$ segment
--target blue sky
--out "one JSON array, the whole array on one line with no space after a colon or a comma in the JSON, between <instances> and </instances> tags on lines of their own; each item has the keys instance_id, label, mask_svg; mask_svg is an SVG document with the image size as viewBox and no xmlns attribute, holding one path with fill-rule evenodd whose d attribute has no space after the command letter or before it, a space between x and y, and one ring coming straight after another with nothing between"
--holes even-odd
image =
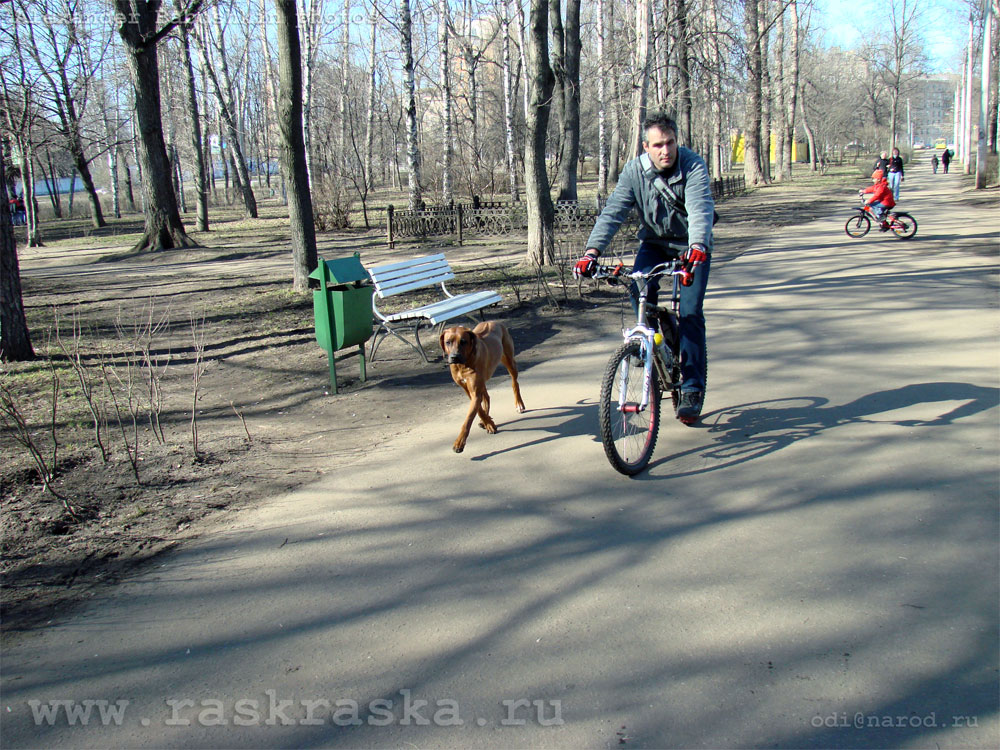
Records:
<instances>
[{"instance_id":1,"label":"blue sky","mask_svg":"<svg viewBox=\"0 0 1000 750\"><path fill-rule=\"evenodd\" d=\"M934 72L958 72L968 35L968 0L907 0L908 4L915 2L922 19L922 30ZM889 0L814 0L815 8L812 27L825 32L826 45L851 48L859 45L865 34L870 33L878 22L880 17L884 18L890 6Z\"/></svg>"}]
</instances>

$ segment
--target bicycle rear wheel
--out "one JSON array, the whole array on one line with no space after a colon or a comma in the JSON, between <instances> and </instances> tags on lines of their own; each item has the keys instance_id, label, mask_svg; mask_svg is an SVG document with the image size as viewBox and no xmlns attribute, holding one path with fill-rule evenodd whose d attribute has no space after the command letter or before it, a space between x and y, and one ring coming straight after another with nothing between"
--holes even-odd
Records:
<instances>
[{"instance_id":1,"label":"bicycle rear wheel","mask_svg":"<svg viewBox=\"0 0 1000 750\"><path fill-rule=\"evenodd\" d=\"M869 231L871 227L871 222L868 216L861 212L847 221L845 225L845 230L848 235L853 238L859 238L865 236Z\"/></svg>"},{"instance_id":2,"label":"bicycle rear wheel","mask_svg":"<svg viewBox=\"0 0 1000 750\"><path fill-rule=\"evenodd\" d=\"M639 405L643 399L645 374L644 368L635 366L634 361L642 359L640 344L634 341L622 344L609 360L602 382L599 409L600 432L606 455L614 468L621 473L631 476L643 470L651 458L657 438L660 413L660 393L655 367L652 373L647 407L640 412ZM624 408L619 405L624 392Z\"/></svg>"},{"instance_id":3,"label":"bicycle rear wheel","mask_svg":"<svg viewBox=\"0 0 1000 750\"><path fill-rule=\"evenodd\" d=\"M917 231L917 222L913 217L904 212L898 212L890 221L890 227L894 234L901 239L908 239L914 236Z\"/></svg>"}]
</instances>

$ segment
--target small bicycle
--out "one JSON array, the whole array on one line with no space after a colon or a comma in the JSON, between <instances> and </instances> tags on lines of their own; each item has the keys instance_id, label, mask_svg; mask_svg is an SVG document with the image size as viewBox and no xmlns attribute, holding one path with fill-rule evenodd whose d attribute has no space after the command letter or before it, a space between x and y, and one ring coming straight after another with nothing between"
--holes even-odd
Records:
<instances>
[{"instance_id":1,"label":"small bicycle","mask_svg":"<svg viewBox=\"0 0 1000 750\"><path fill-rule=\"evenodd\" d=\"M908 213L889 210L884 216L879 228L883 231L892 231L897 238L904 239L912 238L917 233L917 221ZM857 214L847 221L845 228L846 233L853 238L860 238L865 236L870 230L873 222L877 222L872 213L870 206L863 205L855 207Z\"/></svg>"},{"instance_id":2,"label":"small bicycle","mask_svg":"<svg viewBox=\"0 0 1000 750\"><path fill-rule=\"evenodd\" d=\"M691 285L692 276L681 259L677 259L654 267L647 272L625 272L622 265L598 267L593 277L615 284L629 280L635 282L638 292L637 316L635 326L623 330L624 341L610 358L602 380L599 408L600 436L608 459L616 470L628 476L637 474L648 465L656 443L660 419L661 392L669 392L675 409L679 398L681 384L678 327L678 311L681 286ZM650 282L669 275L673 282L665 307L648 304Z\"/></svg>"}]
</instances>

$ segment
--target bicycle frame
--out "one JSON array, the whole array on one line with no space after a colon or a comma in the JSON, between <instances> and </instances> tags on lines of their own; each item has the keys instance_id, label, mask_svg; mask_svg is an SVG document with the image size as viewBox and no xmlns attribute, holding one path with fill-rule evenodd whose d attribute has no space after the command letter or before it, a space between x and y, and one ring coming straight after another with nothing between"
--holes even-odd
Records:
<instances>
[{"instance_id":1,"label":"bicycle frame","mask_svg":"<svg viewBox=\"0 0 1000 750\"><path fill-rule=\"evenodd\" d=\"M683 263L680 259L657 265L648 272L637 271L626 275L636 285L638 292L636 325L630 328L623 329L623 337L626 342L637 341L644 358L644 378L642 399L640 403L631 407L626 405L628 371L624 370L621 376L622 380L619 392L619 410L629 412L642 412L649 406L653 368L656 367L660 382L666 387L672 386L670 374L673 361L664 362L656 353L657 349L653 337L659 332L650 326L648 318L648 299L650 282L669 274L672 282L669 301L672 313L676 315L679 303L681 280L689 274L683 268ZM672 359L674 354L668 347L669 354Z\"/></svg>"}]
</instances>

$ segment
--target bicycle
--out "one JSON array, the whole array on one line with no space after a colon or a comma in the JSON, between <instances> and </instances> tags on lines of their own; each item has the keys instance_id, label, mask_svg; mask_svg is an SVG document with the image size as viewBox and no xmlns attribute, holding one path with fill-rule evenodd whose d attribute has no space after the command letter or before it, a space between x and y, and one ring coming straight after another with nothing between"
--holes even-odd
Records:
<instances>
[{"instance_id":1,"label":"bicycle","mask_svg":"<svg viewBox=\"0 0 1000 750\"><path fill-rule=\"evenodd\" d=\"M624 273L622 264L598 267L592 278L606 280L613 284L629 279L635 283L638 291L636 325L623 330L624 341L610 358L602 380L599 407L600 434L606 455L614 468L621 473L630 476L637 474L647 466L654 450L659 430L661 392L669 392L675 409L679 400L681 384L678 325L680 287L691 285L693 277L682 260L678 259L655 266L647 272ZM648 304L650 282L668 275L673 280L666 308Z\"/></svg>"},{"instance_id":2,"label":"bicycle","mask_svg":"<svg viewBox=\"0 0 1000 750\"><path fill-rule=\"evenodd\" d=\"M917 233L917 222L911 215L905 212L894 211L890 209L885 215L880 223L882 231L891 231L900 239L910 239ZM873 217L870 205L855 206L855 210L859 212L845 223L845 231L851 238L862 238L870 231L873 221L878 221Z\"/></svg>"}]
</instances>

